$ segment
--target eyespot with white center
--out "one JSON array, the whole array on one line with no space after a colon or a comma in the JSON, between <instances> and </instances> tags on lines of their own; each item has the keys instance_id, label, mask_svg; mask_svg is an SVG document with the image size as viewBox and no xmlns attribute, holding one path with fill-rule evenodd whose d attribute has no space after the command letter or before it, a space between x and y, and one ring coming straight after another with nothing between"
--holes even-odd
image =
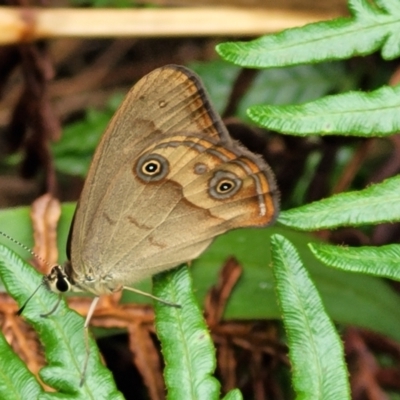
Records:
<instances>
[{"instance_id":1,"label":"eyespot with white center","mask_svg":"<svg viewBox=\"0 0 400 400\"><path fill-rule=\"evenodd\" d=\"M235 195L240 189L242 185L242 180L235 174L231 172L227 171L217 171L213 176L209 182L209 192L210 196L218 200L224 200L229 198Z\"/></svg>"},{"instance_id":2,"label":"eyespot with white center","mask_svg":"<svg viewBox=\"0 0 400 400\"><path fill-rule=\"evenodd\" d=\"M158 154L155 153L151 154L146 154L140 157L135 166L134 171L139 179L145 182L156 182L161 180L165 178L169 171L169 164L166 158Z\"/></svg>"}]
</instances>

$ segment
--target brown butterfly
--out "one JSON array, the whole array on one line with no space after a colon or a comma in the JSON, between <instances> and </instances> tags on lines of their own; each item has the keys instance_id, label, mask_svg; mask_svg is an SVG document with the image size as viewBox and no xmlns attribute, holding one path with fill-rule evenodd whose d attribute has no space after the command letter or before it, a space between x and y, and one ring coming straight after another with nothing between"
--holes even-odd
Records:
<instances>
[{"instance_id":1,"label":"brown butterfly","mask_svg":"<svg viewBox=\"0 0 400 400\"><path fill-rule=\"evenodd\" d=\"M71 290L88 291L97 296L112 293L143 279L198 257L209 245L214 237L234 228L253 226L266 226L274 221L278 212L278 194L273 174L264 160L232 139L220 118L213 109L199 78L184 66L168 65L146 75L130 91L111 121L96 151L72 222L67 249L68 261L62 266L56 266L46 279L51 289L57 292Z\"/></svg>"},{"instance_id":2,"label":"brown butterfly","mask_svg":"<svg viewBox=\"0 0 400 400\"><path fill-rule=\"evenodd\" d=\"M62 293L70 290L91 292L96 296L86 320L87 326L99 296L126 289L133 290L128 285L198 257L209 245L215 237L231 229L253 226L267 226L276 219L279 207L279 197L273 174L264 159L230 137L226 128L212 106L198 77L185 67L170 65L155 70L144 77L132 88L112 119L96 150L71 226L67 248L68 261L63 266L55 266L43 281L53 292Z\"/></svg>"}]
</instances>

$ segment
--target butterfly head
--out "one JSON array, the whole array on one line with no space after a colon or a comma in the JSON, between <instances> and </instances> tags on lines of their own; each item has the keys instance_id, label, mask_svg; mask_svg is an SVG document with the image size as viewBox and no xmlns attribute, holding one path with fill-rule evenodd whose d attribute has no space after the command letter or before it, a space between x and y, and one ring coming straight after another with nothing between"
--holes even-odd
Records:
<instances>
[{"instance_id":1,"label":"butterfly head","mask_svg":"<svg viewBox=\"0 0 400 400\"><path fill-rule=\"evenodd\" d=\"M60 266L62 265L57 265L52 268L49 274L45 275L43 279L43 284L51 291L58 293L64 293L70 291L72 288L72 284L70 274L68 273L69 267L68 269L69 263L64 264L66 265Z\"/></svg>"}]
</instances>

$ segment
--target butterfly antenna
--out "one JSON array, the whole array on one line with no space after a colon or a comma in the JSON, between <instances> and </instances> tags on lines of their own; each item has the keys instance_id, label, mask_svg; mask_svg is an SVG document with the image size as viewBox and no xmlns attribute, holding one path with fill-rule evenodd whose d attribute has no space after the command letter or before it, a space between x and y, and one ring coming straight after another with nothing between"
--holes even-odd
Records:
<instances>
[{"instance_id":1,"label":"butterfly antenna","mask_svg":"<svg viewBox=\"0 0 400 400\"><path fill-rule=\"evenodd\" d=\"M46 265L50 268L51 266L49 262L41 257L28 247L2 231L0 231L0 235L6 238L10 241L19 246L30 254L38 260ZM24 303L19 309L17 312L17 315L21 315L26 306L31 299L37 292L45 283L43 280L40 284L28 298Z\"/></svg>"},{"instance_id":2,"label":"butterfly antenna","mask_svg":"<svg viewBox=\"0 0 400 400\"><path fill-rule=\"evenodd\" d=\"M2 231L0 231L0 235L6 238L15 244L19 246L23 249L25 250L39 261L43 263L49 267L50 268L53 266L46 260L34 252L32 249L20 242L15 239Z\"/></svg>"}]
</instances>

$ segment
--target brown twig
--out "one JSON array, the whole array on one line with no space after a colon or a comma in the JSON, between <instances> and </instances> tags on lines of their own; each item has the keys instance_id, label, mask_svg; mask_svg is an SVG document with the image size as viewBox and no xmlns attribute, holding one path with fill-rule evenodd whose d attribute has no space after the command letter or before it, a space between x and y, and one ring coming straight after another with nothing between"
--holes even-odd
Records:
<instances>
[{"instance_id":1,"label":"brown twig","mask_svg":"<svg viewBox=\"0 0 400 400\"><path fill-rule=\"evenodd\" d=\"M44 38L77 37L153 37L227 35L241 36L246 35L254 36L282 30L288 28L337 17L337 13L294 12L290 10L255 8L211 7L195 8L147 9L126 10L104 9L52 9L0 7L0 44L7 44L19 42L27 42Z\"/></svg>"}]
</instances>

